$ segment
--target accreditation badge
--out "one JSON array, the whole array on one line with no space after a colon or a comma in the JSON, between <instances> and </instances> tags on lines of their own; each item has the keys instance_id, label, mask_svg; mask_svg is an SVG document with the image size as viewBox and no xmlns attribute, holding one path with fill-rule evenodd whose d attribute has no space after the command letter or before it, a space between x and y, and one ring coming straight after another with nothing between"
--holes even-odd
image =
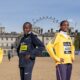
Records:
<instances>
[{"instance_id":1,"label":"accreditation badge","mask_svg":"<svg viewBox=\"0 0 80 80\"><path fill-rule=\"evenodd\" d=\"M63 43L64 47L64 53L66 54L70 54L71 52L71 43L69 42L65 42Z\"/></svg>"},{"instance_id":2,"label":"accreditation badge","mask_svg":"<svg viewBox=\"0 0 80 80\"><path fill-rule=\"evenodd\" d=\"M24 44L21 44L20 49L20 51L27 51L28 50L28 46Z\"/></svg>"}]
</instances>

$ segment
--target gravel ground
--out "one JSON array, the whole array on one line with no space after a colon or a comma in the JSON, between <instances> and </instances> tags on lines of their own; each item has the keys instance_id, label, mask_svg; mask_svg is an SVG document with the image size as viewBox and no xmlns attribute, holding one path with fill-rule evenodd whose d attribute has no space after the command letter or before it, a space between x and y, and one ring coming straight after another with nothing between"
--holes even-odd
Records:
<instances>
[{"instance_id":1,"label":"gravel ground","mask_svg":"<svg viewBox=\"0 0 80 80\"><path fill-rule=\"evenodd\" d=\"M36 60L35 65L33 71L32 80L56 80L55 69L55 65L53 61L50 57L37 57ZM18 65L18 57L13 57L10 62L8 61L7 57L4 57L2 64L0 64L0 80L20 80L19 72ZM80 80L80 56L76 56L76 59L74 63L73 68L72 76L71 80Z\"/></svg>"}]
</instances>

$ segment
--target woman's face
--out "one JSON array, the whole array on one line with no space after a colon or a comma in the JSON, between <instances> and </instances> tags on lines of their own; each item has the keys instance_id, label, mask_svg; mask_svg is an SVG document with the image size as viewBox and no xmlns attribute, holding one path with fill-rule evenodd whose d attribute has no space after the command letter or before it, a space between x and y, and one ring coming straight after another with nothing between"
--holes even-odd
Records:
<instances>
[{"instance_id":1,"label":"woman's face","mask_svg":"<svg viewBox=\"0 0 80 80\"><path fill-rule=\"evenodd\" d=\"M31 26L28 24L26 24L25 27L23 27L24 34L26 34L30 32L31 30Z\"/></svg>"},{"instance_id":2,"label":"woman's face","mask_svg":"<svg viewBox=\"0 0 80 80\"><path fill-rule=\"evenodd\" d=\"M68 22L64 22L60 27L62 31L67 32L69 28L69 23Z\"/></svg>"}]
</instances>

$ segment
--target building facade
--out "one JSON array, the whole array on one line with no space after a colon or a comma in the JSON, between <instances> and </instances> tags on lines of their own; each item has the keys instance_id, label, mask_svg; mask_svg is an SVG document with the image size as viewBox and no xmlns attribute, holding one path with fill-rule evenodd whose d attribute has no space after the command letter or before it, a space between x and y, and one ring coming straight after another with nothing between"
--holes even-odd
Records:
<instances>
[{"instance_id":1,"label":"building facade","mask_svg":"<svg viewBox=\"0 0 80 80\"><path fill-rule=\"evenodd\" d=\"M22 33L18 33L14 32L8 33L5 32L5 28L0 28L0 32L1 30L0 35L0 46L4 51L4 55L6 55L10 52L12 52L13 55L16 54L16 51L14 46L19 38L20 35L22 35ZM38 36L38 37L44 44L45 45L54 37L55 33L54 34L53 29L49 30L47 31L49 32L43 33L43 29L39 27L33 27L32 32ZM74 40L74 36L72 36L73 42Z\"/></svg>"}]
</instances>

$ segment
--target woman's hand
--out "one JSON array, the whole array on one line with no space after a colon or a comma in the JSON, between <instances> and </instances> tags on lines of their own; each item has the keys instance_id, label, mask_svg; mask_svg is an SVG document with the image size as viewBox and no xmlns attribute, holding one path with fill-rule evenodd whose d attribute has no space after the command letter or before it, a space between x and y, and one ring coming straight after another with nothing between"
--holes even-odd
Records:
<instances>
[{"instance_id":1,"label":"woman's hand","mask_svg":"<svg viewBox=\"0 0 80 80\"><path fill-rule=\"evenodd\" d=\"M27 60L30 59L30 55L25 55L25 59Z\"/></svg>"},{"instance_id":2,"label":"woman's hand","mask_svg":"<svg viewBox=\"0 0 80 80\"><path fill-rule=\"evenodd\" d=\"M62 58L60 58L60 62L63 63L64 61L64 59Z\"/></svg>"}]
</instances>

